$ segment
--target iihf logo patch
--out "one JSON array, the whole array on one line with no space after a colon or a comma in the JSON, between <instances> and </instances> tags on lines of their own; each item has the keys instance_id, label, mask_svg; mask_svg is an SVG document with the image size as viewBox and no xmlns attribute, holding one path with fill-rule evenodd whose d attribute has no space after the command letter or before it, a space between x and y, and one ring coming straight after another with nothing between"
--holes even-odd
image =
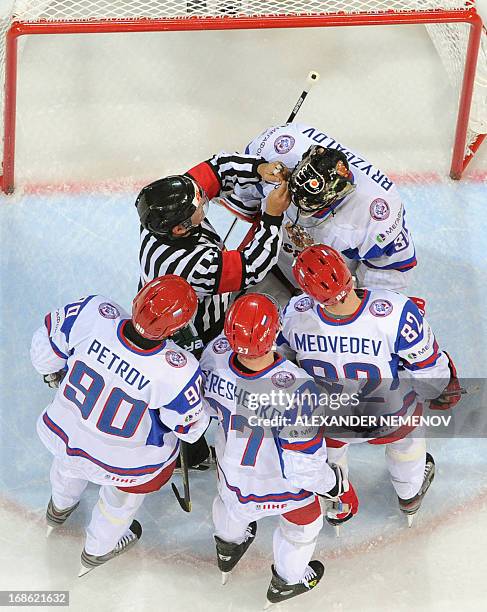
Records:
<instances>
[{"instance_id":1,"label":"iihf logo patch","mask_svg":"<svg viewBox=\"0 0 487 612\"><path fill-rule=\"evenodd\" d=\"M369 307L369 310L372 315L378 317L385 317L389 315L393 310L393 306L389 301L380 299L378 300L374 300Z\"/></svg>"},{"instance_id":2,"label":"iihf logo patch","mask_svg":"<svg viewBox=\"0 0 487 612\"><path fill-rule=\"evenodd\" d=\"M275 140L274 145L275 151L280 154L284 154L290 151L294 147L295 141L294 137L290 135L281 135Z\"/></svg>"},{"instance_id":3,"label":"iihf logo patch","mask_svg":"<svg viewBox=\"0 0 487 612\"><path fill-rule=\"evenodd\" d=\"M186 356L182 353L172 350L168 350L165 356L168 363L172 366L178 368L185 366L187 362Z\"/></svg>"},{"instance_id":4,"label":"iihf logo patch","mask_svg":"<svg viewBox=\"0 0 487 612\"><path fill-rule=\"evenodd\" d=\"M314 302L312 298L311 298L307 296L302 298L301 298L296 302L294 306L295 310L299 312L303 312L309 310L314 307Z\"/></svg>"},{"instance_id":5,"label":"iihf logo patch","mask_svg":"<svg viewBox=\"0 0 487 612\"><path fill-rule=\"evenodd\" d=\"M370 214L372 218L379 221L385 220L390 216L390 211L388 203L384 199L378 198L371 203L370 208Z\"/></svg>"},{"instance_id":6,"label":"iihf logo patch","mask_svg":"<svg viewBox=\"0 0 487 612\"><path fill-rule=\"evenodd\" d=\"M98 309L100 314L104 317L110 319L115 319L120 316L120 313L118 309L113 305L109 303L103 303L99 305Z\"/></svg>"},{"instance_id":7,"label":"iihf logo patch","mask_svg":"<svg viewBox=\"0 0 487 612\"><path fill-rule=\"evenodd\" d=\"M272 376L271 379L275 386L282 388L287 388L291 386L295 382L296 378L294 374L290 372L286 371L279 371Z\"/></svg>"},{"instance_id":8,"label":"iihf logo patch","mask_svg":"<svg viewBox=\"0 0 487 612\"><path fill-rule=\"evenodd\" d=\"M225 338L219 338L214 342L212 346L213 350L216 354L222 354L230 350L230 346L229 341Z\"/></svg>"}]
</instances>

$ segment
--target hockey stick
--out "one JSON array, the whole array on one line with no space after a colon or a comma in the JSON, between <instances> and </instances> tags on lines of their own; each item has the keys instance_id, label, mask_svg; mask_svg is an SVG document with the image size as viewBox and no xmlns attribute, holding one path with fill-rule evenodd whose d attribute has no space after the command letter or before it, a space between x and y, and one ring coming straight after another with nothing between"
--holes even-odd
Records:
<instances>
[{"instance_id":1,"label":"hockey stick","mask_svg":"<svg viewBox=\"0 0 487 612\"><path fill-rule=\"evenodd\" d=\"M457 395L465 395L478 393L480 390L480 385L479 385L468 388L460 387L461 388L457 390L447 391L443 393L443 397L451 397Z\"/></svg>"},{"instance_id":2,"label":"hockey stick","mask_svg":"<svg viewBox=\"0 0 487 612\"><path fill-rule=\"evenodd\" d=\"M180 458L183 482L184 490L184 497L181 496L178 489L174 483L171 483L172 489L182 509L186 512L191 512L191 504L189 482L187 451L187 443L183 441L180 444Z\"/></svg>"},{"instance_id":3,"label":"hockey stick","mask_svg":"<svg viewBox=\"0 0 487 612\"><path fill-rule=\"evenodd\" d=\"M310 71L307 76L305 86L293 108L286 122L287 123L291 123L295 118L302 105L308 94L312 86L319 80L320 76L317 71ZM225 244L235 227L239 217L235 217L222 243ZM275 175L279 174L280 169L273 170Z\"/></svg>"},{"instance_id":4,"label":"hockey stick","mask_svg":"<svg viewBox=\"0 0 487 612\"><path fill-rule=\"evenodd\" d=\"M310 71L306 79L306 83L304 88L302 92L286 122L287 123L291 123L295 118L297 114L308 94L312 86L319 80L320 76L318 72L314 71Z\"/></svg>"}]
</instances>

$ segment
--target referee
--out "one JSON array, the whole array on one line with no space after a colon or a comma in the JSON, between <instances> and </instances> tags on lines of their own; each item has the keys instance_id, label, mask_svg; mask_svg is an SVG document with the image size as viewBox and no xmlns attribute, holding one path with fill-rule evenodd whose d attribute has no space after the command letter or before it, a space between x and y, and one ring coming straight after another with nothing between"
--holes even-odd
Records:
<instances>
[{"instance_id":1,"label":"referee","mask_svg":"<svg viewBox=\"0 0 487 612\"><path fill-rule=\"evenodd\" d=\"M166 177L156 181L143 188L137 199L136 204L141 223L140 266L140 286L161 275L176 274L186 279L196 291L199 304L194 324L201 348L222 332L225 313L229 305L231 293L259 283L276 263L282 240L281 229L283 214L290 202L284 168L277 162L267 163L264 159L248 155L230 154L222 152L190 169L186 174ZM241 251L225 249L220 236L206 218L208 202L217 195L232 192L237 185L243 187L257 184L263 180L280 184L268 197L265 211L250 243ZM184 342L186 348L195 350L194 341L192 347Z\"/></svg>"}]
</instances>

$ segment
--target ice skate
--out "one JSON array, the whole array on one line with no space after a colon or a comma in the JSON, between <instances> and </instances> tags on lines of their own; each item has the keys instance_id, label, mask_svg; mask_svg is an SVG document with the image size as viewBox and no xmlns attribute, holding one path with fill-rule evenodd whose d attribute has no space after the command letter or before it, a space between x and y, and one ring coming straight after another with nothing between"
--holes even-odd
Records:
<instances>
[{"instance_id":1,"label":"ice skate","mask_svg":"<svg viewBox=\"0 0 487 612\"><path fill-rule=\"evenodd\" d=\"M127 533L121 537L114 549L105 555L97 556L88 554L84 549L81 555L81 566L78 576L80 577L84 575L97 567L122 554L135 545L140 538L142 533L142 528L140 524L137 520L134 520L131 525Z\"/></svg>"},{"instance_id":2,"label":"ice skate","mask_svg":"<svg viewBox=\"0 0 487 612\"><path fill-rule=\"evenodd\" d=\"M244 541L239 544L224 541L217 536L214 536L216 545L218 566L222 574L222 585L226 584L231 572L245 553L253 541L255 537L257 529L257 525L255 521L248 525L246 532Z\"/></svg>"},{"instance_id":3,"label":"ice skate","mask_svg":"<svg viewBox=\"0 0 487 612\"><path fill-rule=\"evenodd\" d=\"M54 529L64 524L67 518L75 511L79 504L79 502L68 508L60 510L54 504L51 497L46 512L46 521L48 525L46 535L47 538L51 534Z\"/></svg>"},{"instance_id":4,"label":"ice skate","mask_svg":"<svg viewBox=\"0 0 487 612\"><path fill-rule=\"evenodd\" d=\"M407 517L408 523L408 527L412 526L416 514L421 507L422 501L434 478L435 472L435 463L433 457L428 453L426 453L426 462L423 483L418 493L413 497L409 499L404 499L398 498L400 509Z\"/></svg>"},{"instance_id":5,"label":"ice skate","mask_svg":"<svg viewBox=\"0 0 487 612\"><path fill-rule=\"evenodd\" d=\"M272 568L272 579L267 592L267 601L264 609L268 609L273 604L278 603L308 592L317 586L324 574L324 567L322 563L316 560L312 560L309 564L306 569L304 576L301 581L295 584L288 584L278 575L273 565Z\"/></svg>"}]
</instances>

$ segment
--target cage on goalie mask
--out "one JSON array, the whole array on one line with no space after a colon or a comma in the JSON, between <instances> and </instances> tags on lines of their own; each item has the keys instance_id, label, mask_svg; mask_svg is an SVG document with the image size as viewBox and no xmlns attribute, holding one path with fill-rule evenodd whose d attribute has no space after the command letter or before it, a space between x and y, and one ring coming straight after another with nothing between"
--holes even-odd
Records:
<instances>
[{"instance_id":1,"label":"cage on goalie mask","mask_svg":"<svg viewBox=\"0 0 487 612\"><path fill-rule=\"evenodd\" d=\"M281 327L281 312L279 304L272 296L265 294L249 293L240 297L232 304L225 318L224 332L234 352L243 356L253 358L260 357L271 351L275 343L277 335Z\"/></svg>"},{"instance_id":2,"label":"cage on goalie mask","mask_svg":"<svg viewBox=\"0 0 487 612\"><path fill-rule=\"evenodd\" d=\"M142 227L155 234L167 238L175 238L171 230L179 224L191 233L197 233L199 225L193 226L191 218L199 207L203 207L203 219L206 214L208 207L208 197L195 181L184 175L173 175L158 180L144 187L139 194L136 201L136 206Z\"/></svg>"},{"instance_id":3,"label":"cage on goalie mask","mask_svg":"<svg viewBox=\"0 0 487 612\"><path fill-rule=\"evenodd\" d=\"M355 188L352 174L349 169L348 159L343 152L315 145L310 147L292 173L289 183L291 198L302 216L310 216L331 207L334 203L352 192Z\"/></svg>"}]
</instances>

